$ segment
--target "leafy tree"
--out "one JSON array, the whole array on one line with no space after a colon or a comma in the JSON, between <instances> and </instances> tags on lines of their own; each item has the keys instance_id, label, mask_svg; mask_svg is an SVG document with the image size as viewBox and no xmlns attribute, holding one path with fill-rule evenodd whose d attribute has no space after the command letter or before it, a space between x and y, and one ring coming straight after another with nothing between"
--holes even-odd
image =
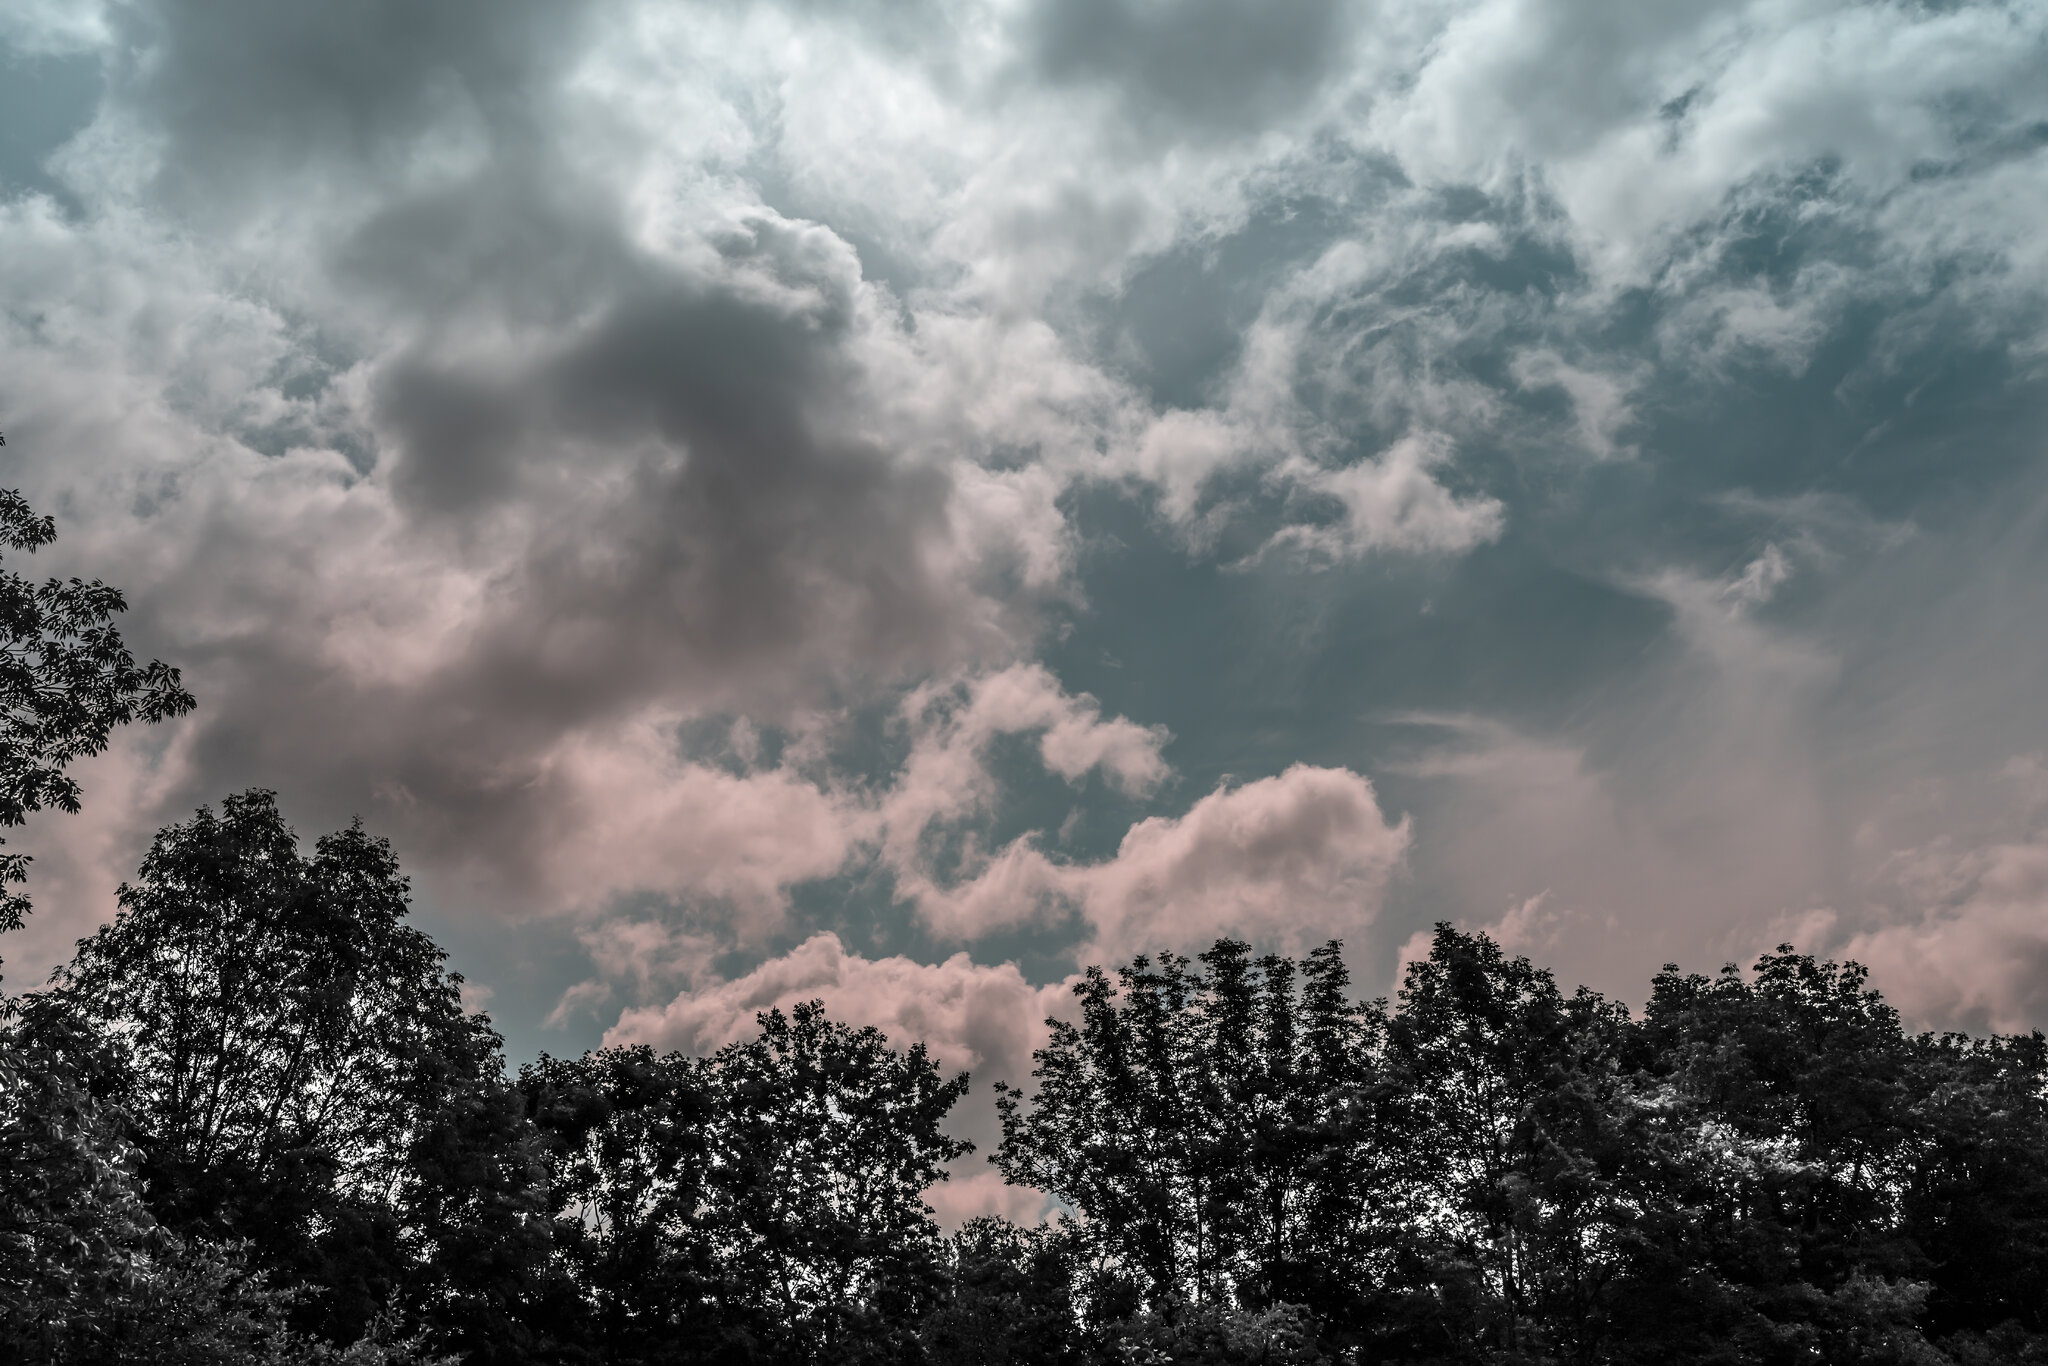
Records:
<instances>
[{"instance_id":1,"label":"leafy tree","mask_svg":"<svg viewBox=\"0 0 2048 1366\"><path fill-rule=\"evenodd\" d=\"M744 1360L759 1331L729 1290L706 1221L713 1170L713 1096L705 1062L675 1054L657 1056L645 1046L599 1050L570 1061L545 1057L521 1070L519 1087L547 1154L556 1245L580 1296L575 1338L603 1360L623 1365Z\"/></svg>"},{"instance_id":2,"label":"leafy tree","mask_svg":"<svg viewBox=\"0 0 2048 1366\"><path fill-rule=\"evenodd\" d=\"M1907 1102L1916 1129L1914 1154L1899 1205L1900 1230L1926 1258L1930 1293L1926 1314L1934 1334L1999 1334L2014 1359L2048 1360L2048 1041L2036 1031L2030 1035L1979 1040L1953 1035L1917 1039Z\"/></svg>"},{"instance_id":3,"label":"leafy tree","mask_svg":"<svg viewBox=\"0 0 2048 1366\"><path fill-rule=\"evenodd\" d=\"M1643 1020L1585 990L1567 997L1547 973L1482 937L1439 926L1427 958L1409 965L1396 1009L1349 1001L1335 945L1293 964L1223 940L1194 963L1166 955L1083 977L1079 1024L1058 1024L1037 1059L1035 1096L1000 1087L1005 1176L1049 1191L1081 1214L1059 1237L1085 1342L1119 1360L1241 1360L1234 1325L1283 1321L1301 1328L1301 1349L1352 1359L1452 1362L1970 1362L2046 1356L2038 1278L2048 1261L2048 1046L2038 1039L1911 1038L1857 969L1782 952L1713 979L1663 974Z\"/></svg>"},{"instance_id":4,"label":"leafy tree","mask_svg":"<svg viewBox=\"0 0 2048 1366\"><path fill-rule=\"evenodd\" d=\"M12 571L0 571L0 827L19 827L30 813L49 807L77 812L81 787L66 771L73 760L103 752L115 727L133 721L155 722L185 713L195 704L175 669L155 660L138 666L113 623L126 606L122 592L99 581L49 579L36 585ZM0 546L29 554L56 538L54 520L34 513L16 491L0 489ZM10 887L26 881L27 855L0 853L0 933L20 926L30 902Z\"/></svg>"},{"instance_id":5,"label":"leafy tree","mask_svg":"<svg viewBox=\"0 0 2048 1366\"><path fill-rule=\"evenodd\" d=\"M1637 1203L1614 1165L1613 1137L1605 1123L1624 1089L1621 1062L1627 1036L1627 1012L1586 991L1565 998L1548 973L1504 953L1490 939L1438 925L1428 957L1409 965L1387 1036L1387 1067L1414 1109L1404 1135L1417 1246L1410 1265L1424 1287L1459 1284L1444 1302L1464 1301L1477 1318L1462 1329L1512 1356L1558 1352L1576 1360L1594 1357L1605 1287L1619 1268L1617 1229L1630 1221Z\"/></svg>"},{"instance_id":6,"label":"leafy tree","mask_svg":"<svg viewBox=\"0 0 2048 1366\"><path fill-rule=\"evenodd\" d=\"M1783 947L1759 960L1748 978L1730 967L1714 978L1661 973L1641 1031L1647 1073L1658 1082L1662 1115L1650 1142L1676 1154L1667 1169L1689 1215L1669 1245L1686 1247L1693 1267L1684 1306L1712 1307L1701 1327L1719 1341L1744 1344L1751 1360L1791 1359L1814 1349L1852 1360L1930 1360L1935 1339L1969 1341L2041 1342L2036 1250L2048 1245L2048 1149L2039 1038L1983 1041L1909 1036L1857 965L1820 962ZM1667 1295L1645 1305L1638 1335L1668 1340L1677 1324L1700 1318Z\"/></svg>"},{"instance_id":7,"label":"leafy tree","mask_svg":"<svg viewBox=\"0 0 2048 1366\"><path fill-rule=\"evenodd\" d=\"M545 1058L521 1071L519 1089L548 1156L555 1246L581 1298L573 1340L597 1359L618 1362L891 1362L916 1359L920 1319L938 1299L944 1279L942 1244L922 1195L969 1146L945 1135L942 1123L968 1084L965 1075L945 1081L921 1045L896 1052L877 1031L836 1024L813 1002L759 1016L760 1034L701 1060L634 1047L600 1050L573 1061Z\"/></svg>"},{"instance_id":8,"label":"leafy tree","mask_svg":"<svg viewBox=\"0 0 2048 1366\"><path fill-rule=\"evenodd\" d=\"M130 1118L156 1216L183 1234L252 1241L259 1260L294 1282L320 1285L323 1302L307 1321L344 1340L354 1337L448 1235L451 1199L434 1182L454 1117L466 1106L511 1105L492 1101L498 1041L484 1017L466 1015L440 949L405 921L408 891L389 846L356 826L322 838L307 858L268 792L251 790L159 833L135 884L121 886L117 919L88 940L31 1007L32 1017L80 1021L114 1041L120 1064L110 1090Z\"/></svg>"},{"instance_id":9,"label":"leafy tree","mask_svg":"<svg viewBox=\"0 0 2048 1366\"><path fill-rule=\"evenodd\" d=\"M922 1195L970 1145L945 1135L942 1123L969 1084L965 1074L944 1080L921 1043L896 1052L878 1031L831 1022L816 1001L761 1015L759 1036L722 1048L709 1062L711 1170L704 1219L727 1282L764 1326L764 1347L770 1360L795 1363L894 1362L915 1359L917 1320L935 1298L940 1276L940 1239Z\"/></svg>"},{"instance_id":10,"label":"leafy tree","mask_svg":"<svg viewBox=\"0 0 2048 1366\"><path fill-rule=\"evenodd\" d=\"M181 1237L157 1223L138 1189L139 1154L125 1138L120 1113L94 1097L81 1079L97 1070L97 1041L76 1032L27 1038L11 1023L0 1035L0 1353L24 1365L141 1361L236 1366L287 1361L377 1366L420 1361L417 1341L394 1341L381 1323L344 1352L299 1336L286 1323L293 1293L270 1286L239 1249Z\"/></svg>"},{"instance_id":11,"label":"leafy tree","mask_svg":"<svg viewBox=\"0 0 2048 1366\"><path fill-rule=\"evenodd\" d=\"M1078 1330L1071 1290L1071 1255L1065 1245L1073 1226L1022 1228L993 1217L972 1219L949 1240L948 1282L943 1299L924 1317L920 1331L923 1347L933 1366L1050 1366L1083 1360L1088 1346Z\"/></svg>"},{"instance_id":12,"label":"leafy tree","mask_svg":"<svg viewBox=\"0 0 2048 1366\"><path fill-rule=\"evenodd\" d=\"M1052 1040L1035 1055L1036 1095L997 1087L1005 1139L995 1158L1009 1180L1045 1190L1088 1215L1072 1232L1085 1271L1077 1288L1088 1318L1101 1325L1146 1312L1174 1317L1192 1309L1263 1311L1286 1302L1305 1305L1325 1324L1359 1320L1369 1288L1384 1269L1398 1191L1391 1146L1374 1142L1397 1117L1397 1100L1382 1083L1374 1049L1385 1025L1381 1007L1351 1002L1339 945L1326 945L1300 964L1274 956L1254 960L1240 941L1223 940L1193 963L1172 955L1136 959L1115 976L1091 969L1077 985L1081 1022L1048 1021Z\"/></svg>"},{"instance_id":13,"label":"leafy tree","mask_svg":"<svg viewBox=\"0 0 2048 1366\"><path fill-rule=\"evenodd\" d=\"M437 1348L458 1352L470 1366L552 1359L563 1343L565 1320L573 1320L573 1288L554 1261L549 1208L549 1173L543 1142L527 1118L520 1094L502 1075L494 1053L487 1068L455 1071L421 1117L418 1137L409 1147L395 1204L406 1259L398 1299L426 1329Z\"/></svg>"},{"instance_id":14,"label":"leafy tree","mask_svg":"<svg viewBox=\"0 0 2048 1366\"><path fill-rule=\"evenodd\" d=\"M1330 1360L1318 1344L1319 1324L1300 1306L1281 1304L1259 1311L1232 1309L1213 1304L1174 1312L1151 1312L1109 1329L1113 1359L1136 1366L1290 1366L1322 1366Z\"/></svg>"},{"instance_id":15,"label":"leafy tree","mask_svg":"<svg viewBox=\"0 0 2048 1366\"><path fill-rule=\"evenodd\" d=\"M1199 1068L1192 1006L1200 987L1186 960L1167 954L1155 962L1142 956L1118 971L1116 983L1094 966L1073 989L1081 1004L1081 1023L1050 1019L1051 1041L1034 1055L1037 1091L1026 1111L1023 1094L999 1083L996 1096L1005 1136L994 1158L1009 1181L1042 1189L1088 1216L1076 1235L1092 1268L1081 1290L1089 1313L1099 1321L1127 1317L1147 1304L1156 1306L1201 1296L1209 1209L1201 1183L1206 1134L1191 1111Z\"/></svg>"}]
</instances>

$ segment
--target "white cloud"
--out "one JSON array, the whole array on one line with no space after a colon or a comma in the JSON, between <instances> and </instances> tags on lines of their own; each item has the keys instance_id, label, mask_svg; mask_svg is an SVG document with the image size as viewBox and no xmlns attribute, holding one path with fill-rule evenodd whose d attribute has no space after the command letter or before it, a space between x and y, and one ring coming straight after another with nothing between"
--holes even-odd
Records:
<instances>
[{"instance_id":1,"label":"white cloud","mask_svg":"<svg viewBox=\"0 0 2048 1366\"><path fill-rule=\"evenodd\" d=\"M1899 922L1857 930L1839 941L1833 955L1864 963L1887 998L1915 1022L1977 1030L2022 1031L2038 1027L2048 1015L2048 840L2000 844L1957 855L1938 849L1924 852L1940 864L1914 880L1925 897L1918 912ZM1929 887L1929 871L1948 887Z\"/></svg>"},{"instance_id":2,"label":"white cloud","mask_svg":"<svg viewBox=\"0 0 2048 1366\"><path fill-rule=\"evenodd\" d=\"M1373 921L1411 842L1409 821L1387 822L1370 781L1348 770L1295 765L1277 776L1211 792L1180 818L1150 817L1128 831L1112 861L1082 869L1070 882L1086 910L1093 932L1086 952L1114 957L1159 944L1202 945L1222 935L1241 935L1298 949L1333 935L1361 932Z\"/></svg>"},{"instance_id":3,"label":"white cloud","mask_svg":"<svg viewBox=\"0 0 2048 1366\"><path fill-rule=\"evenodd\" d=\"M1450 442L1431 433L1404 437L1378 457L1338 468L1319 468L1300 461L1283 465L1277 473L1301 491L1336 501L1341 511L1336 522L1293 525L1275 534L1267 548L1294 546L1334 560L1351 560L1373 551L1459 552L1499 538L1505 518L1504 505L1491 497L1460 499L1438 482L1431 471L1450 462Z\"/></svg>"},{"instance_id":4,"label":"white cloud","mask_svg":"<svg viewBox=\"0 0 2048 1366\"><path fill-rule=\"evenodd\" d=\"M1230 934L1297 949L1329 937L1360 933L1373 923L1411 842L1409 822L1386 820L1369 780L1348 770L1295 765L1279 775L1234 787L1222 784L1180 817L1149 817L1129 828L1113 857L1094 863L1055 863L1027 837L1005 847L973 878L952 886L923 889L917 909L937 932L964 938L1073 911L1087 927L1076 953L1082 961L1100 961L1158 948L1197 948Z\"/></svg>"},{"instance_id":5,"label":"white cloud","mask_svg":"<svg viewBox=\"0 0 2048 1366\"><path fill-rule=\"evenodd\" d=\"M1058 1008L1068 994L1062 986L1036 987L1027 984L1015 964L981 965L962 952L934 965L899 957L869 959L848 952L835 934L821 933L740 977L687 992L662 1005L628 1009L605 1034L605 1044L645 1044L700 1054L754 1035L756 1014L814 999L822 1000L833 1018L857 1025L875 1025L899 1045L923 1039L945 1069L971 1071L983 1080L1028 1078L1031 1052L1045 1041L1044 1018Z\"/></svg>"}]
</instances>

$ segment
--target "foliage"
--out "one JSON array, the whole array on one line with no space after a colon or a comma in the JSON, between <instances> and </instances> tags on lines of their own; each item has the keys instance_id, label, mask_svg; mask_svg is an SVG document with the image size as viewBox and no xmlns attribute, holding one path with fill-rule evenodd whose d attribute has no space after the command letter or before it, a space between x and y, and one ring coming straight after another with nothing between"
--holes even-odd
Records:
<instances>
[{"instance_id":1,"label":"foliage","mask_svg":"<svg viewBox=\"0 0 2048 1366\"><path fill-rule=\"evenodd\" d=\"M463 1014L437 949L403 924L405 888L386 847L353 828L300 853L267 793L249 793L162 834L116 919L8 1030L0 1130L0 1305L15 1353L29 1360L406 1360L432 1348L478 1363L1337 1363L1976 1363L2048 1360L2048 1039L1910 1035L1857 969L1782 951L1712 977L1660 974L1641 1017L1445 926L1391 1002L1353 1000L1337 944L1292 961L1224 940L1196 960L1161 954L1080 979L1075 1021L1053 1023L1030 1093L999 1087L1005 1138L993 1161L1074 1211L1042 1228L983 1218L942 1239L923 1195L968 1149L943 1129L968 1080L806 1002L706 1058L619 1047L535 1063L505 1080L487 1021Z\"/></svg>"},{"instance_id":2,"label":"foliage","mask_svg":"<svg viewBox=\"0 0 2048 1366\"><path fill-rule=\"evenodd\" d=\"M38 585L11 571L0 571L0 827L20 826L30 813L49 807L77 812L81 787L66 771L72 761L104 751L116 726L135 721L154 722L181 714L195 705L175 669L155 660L138 666L112 621L126 606L122 592L99 581L50 579ZM0 489L0 546L28 554L56 540L54 520L34 513L16 491ZM0 932L19 927L30 903L10 886L26 880L27 856L0 853Z\"/></svg>"},{"instance_id":3,"label":"foliage","mask_svg":"<svg viewBox=\"0 0 2048 1366\"><path fill-rule=\"evenodd\" d=\"M118 913L27 1007L32 1030L88 1029L107 1042L101 1088L127 1115L154 1216L184 1236L251 1242L263 1263L290 1284L319 1288L299 1310L301 1323L352 1338L393 1295L432 1284L468 1219L491 1218L491 1185L474 1150L495 1106L503 1121L491 1139L516 1151L526 1142L515 1102L497 1080L497 1040L484 1018L466 1015L440 949L405 922L408 888L388 845L355 826L321 838L308 858L268 792L250 791L159 833L134 884L120 887ZM529 1162L513 1178L533 1185L541 1174ZM444 1274L435 1293L454 1293Z\"/></svg>"},{"instance_id":4,"label":"foliage","mask_svg":"<svg viewBox=\"0 0 2048 1366\"><path fill-rule=\"evenodd\" d=\"M856 1029L827 1019L819 1002L762 1015L758 1037L723 1048L711 1061L715 1179L710 1186L706 1219L726 1264L757 1269L740 1280L745 1302L762 1316L778 1359L793 1361L894 1361L909 1349L916 1319L938 1286L938 1237L922 1192L945 1176L945 1165L972 1147L942 1133L943 1119L968 1088L965 1074L946 1081L921 1043L899 1053L873 1027Z\"/></svg>"},{"instance_id":5,"label":"foliage","mask_svg":"<svg viewBox=\"0 0 2048 1366\"><path fill-rule=\"evenodd\" d=\"M392 1366L423 1361L418 1341L395 1340L381 1321L345 1350L295 1334L286 1323L294 1294L274 1287L248 1263L246 1247L183 1238L155 1221L135 1179L140 1155L122 1134L121 1114L94 1098L79 1080L91 1067L92 1039L76 1034L29 1038L11 1024L0 1035L0 1248L0 1346L7 1360L24 1363L147 1361L212 1366L291 1362L332 1363L336 1366Z\"/></svg>"},{"instance_id":6,"label":"foliage","mask_svg":"<svg viewBox=\"0 0 2048 1366\"><path fill-rule=\"evenodd\" d=\"M1353 1360L1512 1362L1926 1362L2030 1359L2047 1348L2040 1278L2048 1272L2048 1046L2040 1036L1986 1040L1910 1035L1856 968L1782 950L1711 979L1664 972L1641 1019L1588 991L1565 996L1548 974L1485 939L1440 925L1427 957L1409 965L1396 1005L1347 1002L1334 944L1298 963L1248 960L1246 946L1225 940L1198 960L1137 958L1115 976L1090 971L1077 986L1079 1023L1054 1023L1029 1096L1001 1087L1005 1139L995 1158L1009 1179L1039 1186L1079 1212L1068 1237L1077 1315L1104 1352L1180 1361L1241 1359L1226 1327L1277 1314L1306 1327L1301 1349Z\"/></svg>"},{"instance_id":7,"label":"foliage","mask_svg":"<svg viewBox=\"0 0 2048 1366\"><path fill-rule=\"evenodd\" d=\"M923 1349L934 1366L996 1366L1082 1361L1087 1347L1075 1320L1071 1280L1073 1224L1020 1228L1002 1219L984 1217L968 1221L948 1242L947 1293L923 1318L920 1328Z\"/></svg>"}]
</instances>

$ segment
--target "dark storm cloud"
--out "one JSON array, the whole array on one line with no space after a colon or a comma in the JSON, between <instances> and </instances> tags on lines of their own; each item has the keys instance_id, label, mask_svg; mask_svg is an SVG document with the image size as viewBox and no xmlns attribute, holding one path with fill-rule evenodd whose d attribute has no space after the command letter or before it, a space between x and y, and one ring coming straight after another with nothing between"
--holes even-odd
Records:
<instances>
[{"instance_id":1,"label":"dark storm cloud","mask_svg":"<svg viewBox=\"0 0 2048 1366\"><path fill-rule=\"evenodd\" d=\"M171 143L157 180L168 201L201 217L247 211L285 184L321 184L346 165L395 174L420 153L421 134L438 127L478 131L495 142L534 140L545 117L550 79L580 50L582 31L599 7L554 5L532 0L463 0L417 5L398 0L346 0L330 5L275 5L257 1L146 0L113 6L112 81L140 118Z\"/></svg>"},{"instance_id":2,"label":"dark storm cloud","mask_svg":"<svg viewBox=\"0 0 2048 1366\"><path fill-rule=\"evenodd\" d=\"M667 688L733 701L720 677L744 678L754 702L795 655L829 670L836 649L881 669L946 657L951 645L938 637L956 614L955 585L933 581L922 559L944 526L948 483L943 471L906 466L886 450L834 429L834 416L850 415L852 376L845 374L849 300L820 292L818 306L788 315L746 299L651 282L643 298L624 300L528 373L502 377L501 406L519 414L520 478L531 501L562 514L542 521L521 571L502 585L516 601L489 636L470 686L558 706L601 692L615 704ZM536 636L563 622L575 622L590 635L574 666L582 682L555 670L531 687L517 683L517 659L541 657ZM406 495L440 477L438 463L472 448L434 431L406 441L396 486ZM612 490L594 503L577 485L601 481ZM416 387L432 382L402 366L398 377Z\"/></svg>"},{"instance_id":3,"label":"dark storm cloud","mask_svg":"<svg viewBox=\"0 0 2048 1366\"><path fill-rule=\"evenodd\" d=\"M618 746L620 729L723 707L772 718L975 657L1009 652L1029 620L980 597L975 549L952 543L949 473L891 431L868 372L901 342L893 312L837 237L723 194L652 244L635 228L620 190L589 163L619 154L603 127L567 133L556 88L583 45L561 7L346 4L329 7L128 7L117 12L126 49L110 66L110 117L163 138L148 192L151 208L216 233L281 231L295 253L265 266L292 308L326 324L330 392L358 392L323 435L354 430L378 452L374 483L352 487L355 515L277 526L278 510L223 489L194 522L179 566L142 601L184 624L179 654L207 695L175 806L284 773L331 818L354 808L404 823L408 845L430 858L489 868L498 889L548 885L542 868L587 815L607 759L563 759L564 745ZM366 657L336 660L336 631L372 622ZM659 723L629 743L657 751L665 745Z\"/></svg>"}]
</instances>

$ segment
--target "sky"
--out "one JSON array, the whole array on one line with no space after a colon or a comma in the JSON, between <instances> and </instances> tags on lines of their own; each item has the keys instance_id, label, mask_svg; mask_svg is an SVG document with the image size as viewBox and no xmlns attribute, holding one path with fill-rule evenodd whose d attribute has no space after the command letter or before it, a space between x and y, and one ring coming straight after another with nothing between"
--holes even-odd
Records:
<instances>
[{"instance_id":1,"label":"sky","mask_svg":"<svg viewBox=\"0 0 2048 1366\"><path fill-rule=\"evenodd\" d=\"M307 839L361 816L413 875L417 911L521 1059L612 1042L705 1050L750 1031L756 1010L811 997L974 1072L982 1142L988 1081L1017 1080L1078 968L1235 937L1290 953L1341 937L1361 991L1384 994L1433 922L1452 921L1632 1003L1665 961L1708 972L1780 944L1859 961L1917 1027L2048 1026L2048 4L1668 0L786 0L782 3L4 0L0 21L0 477L60 525L34 571L102 577L128 591L130 644L180 667L200 706L79 766L85 811L43 814L9 840L33 856L31 923L4 950L15 982L38 979L103 919L158 828L243 787L271 787ZM1024 1200L975 1166L942 1196L952 1217Z\"/></svg>"}]
</instances>

